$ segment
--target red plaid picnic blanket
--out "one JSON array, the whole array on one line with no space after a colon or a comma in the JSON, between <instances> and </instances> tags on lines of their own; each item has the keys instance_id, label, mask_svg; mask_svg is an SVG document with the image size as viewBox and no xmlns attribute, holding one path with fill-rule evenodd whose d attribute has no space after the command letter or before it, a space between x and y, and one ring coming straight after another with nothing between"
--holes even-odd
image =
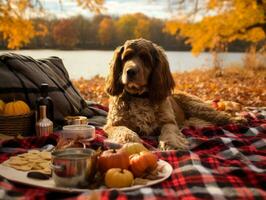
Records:
<instances>
[{"instance_id":1,"label":"red plaid picnic blanket","mask_svg":"<svg viewBox=\"0 0 266 200\"><path fill-rule=\"evenodd\" d=\"M232 124L221 127L213 126L201 128L189 127L183 129L182 131L190 141L191 147L189 151L155 151L159 158L170 163L174 169L172 175L165 181L150 187L144 187L138 190L126 192L121 192L116 190L96 192L92 191L81 194L72 194L58 193L41 188L31 187L10 182L4 178L0 178L0 198L7 199L71 199L75 200L88 199L165 199L232 199L266 199L266 114L263 110L261 113L247 113L246 117L249 119L249 125L243 126ZM56 144L58 138L55 134L45 138L36 137L20 140L1 141L1 149L16 148L16 152L1 153L0 158L0 162L4 161L11 155L25 151L30 148L41 147L47 144ZM94 149L103 143L105 137L102 130L97 130L97 139L91 144ZM146 144L156 144L146 140Z\"/></svg>"}]
</instances>

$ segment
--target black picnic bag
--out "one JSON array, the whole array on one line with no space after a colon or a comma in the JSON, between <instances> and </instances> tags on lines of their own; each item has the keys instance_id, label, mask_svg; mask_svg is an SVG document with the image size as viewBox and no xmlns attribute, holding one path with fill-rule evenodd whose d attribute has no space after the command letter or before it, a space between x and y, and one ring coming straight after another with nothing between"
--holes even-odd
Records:
<instances>
[{"instance_id":1,"label":"black picnic bag","mask_svg":"<svg viewBox=\"0 0 266 200\"><path fill-rule=\"evenodd\" d=\"M57 57L51 57L44 59L33 59L32 57L20 55L12 53L8 53L0 55L0 98L6 102L14 100L24 100L34 111L37 98L40 96L40 87L42 83L47 83L49 86L49 96L53 99L54 105L54 123L61 125L63 124L65 116L76 115L84 115L90 118L94 114L82 97L72 84L67 71L61 59Z\"/></svg>"}]
</instances>

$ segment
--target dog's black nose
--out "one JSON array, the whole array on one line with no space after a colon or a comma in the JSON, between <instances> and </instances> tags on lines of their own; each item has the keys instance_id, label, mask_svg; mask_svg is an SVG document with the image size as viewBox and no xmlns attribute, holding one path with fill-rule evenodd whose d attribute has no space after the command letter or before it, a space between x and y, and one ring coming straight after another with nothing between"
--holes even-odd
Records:
<instances>
[{"instance_id":1,"label":"dog's black nose","mask_svg":"<svg viewBox=\"0 0 266 200\"><path fill-rule=\"evenodd\" d=\"M130 78L132 78L136 76L137 72L137 68L131 68L127 70L127 76Z\"/></svg>"}]
</instances>

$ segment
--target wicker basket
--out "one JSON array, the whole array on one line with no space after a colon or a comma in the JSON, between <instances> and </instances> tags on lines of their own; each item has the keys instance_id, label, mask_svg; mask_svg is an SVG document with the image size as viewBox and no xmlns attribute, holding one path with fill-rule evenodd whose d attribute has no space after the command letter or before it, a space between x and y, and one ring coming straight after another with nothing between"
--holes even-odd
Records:
<instances>
[{"instance_id":1,"label":"wicker basket","mask_svg":"<svg viewBox=\"0 0 266 200\"><path fill-rule=\"evenodd\" d=\"M24 115L10 116L0 115L0 132L1 134L10 135L23 135L25 136L34 135L35 131L34 124L34 113L33 111L29 113Z\"/></svg>"}]
</instances>

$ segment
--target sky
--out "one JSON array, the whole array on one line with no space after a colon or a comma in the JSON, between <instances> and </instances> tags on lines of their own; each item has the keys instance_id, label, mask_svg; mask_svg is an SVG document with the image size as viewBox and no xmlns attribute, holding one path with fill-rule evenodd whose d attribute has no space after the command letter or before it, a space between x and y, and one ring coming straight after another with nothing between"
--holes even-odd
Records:
<instances>
[{"instance_id":1,"label":"sky","mask_svg":"<svg viewBox=\"0 0 266 200\"><path fill-rule=\"evenodd\" d=\"M141 12L150 17L163 18L169 18L171 15L168 8L168 2L172 1L174 0L106 0L104 5L107 9L105 14L113 15L117 16L132 13ZM77 6L76 1L74 0L61 0L62 6L59 0L44 0L43 6L51 13L55 14L58 17L67 17L81 14L89 17L94 15L88 10L85 10Z\"/></svg>"}]
</instances>

